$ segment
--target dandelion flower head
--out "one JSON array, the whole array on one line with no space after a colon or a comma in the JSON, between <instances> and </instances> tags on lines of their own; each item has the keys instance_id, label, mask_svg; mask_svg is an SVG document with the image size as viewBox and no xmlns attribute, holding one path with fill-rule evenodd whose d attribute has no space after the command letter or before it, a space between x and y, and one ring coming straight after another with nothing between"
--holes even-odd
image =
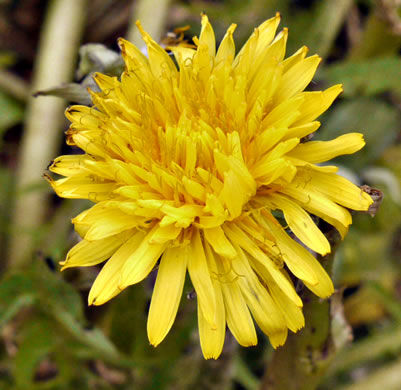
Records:
<instances>
[{"instance_id":1,"label":"dandelion flower head","mask_svg":"<svg viewBox=\"0 0 401 390\"><path fill-rule=\"evenodd\" d=\"M148 316L147 329L150 343L155 346L165 338L175 320L187 272L196 293L200 342L205 358L217 358L222 350L227 326L240 345L249 346L257 344L254 320L276 348L285 342L288 330L295 332L304 326L302 302L293 285L291 274L302 281L313 293L323 298L333 293L333 282L311 252L323 255L330 252L330 244L312 218L311 213L334 226L343 238L352 222L348 209L367 210L373 200L356 186L336 173L338 167L319 164L340 155L351 154L364 147L363 135L355 133L346 134L328 142L303 140L320 127L317 119L343 90L340 84L322 91L305 92L321 60L317 55L308 56L306 46L285 59L287 28L275 35L281 17L277 15L257 27L241 50L236 54L233 36L235 25L229 27L217 51L214 32L207 16L203 15L200 37L194 38L195 48L179 46L171 47L172 57L137 24L147 48L148 57L128 41L120 39L119 43L126 68L120 78L97 74L95 78L101 92L91 92L93 107L74 105L65 113L72 124L67 132L67 143L83 150L84 154L59 156L49 169L65 178L49 181L56 193L63 198L88 199L95 204L72 220L82 240L69 251L62 267L91 266L105 262L89 293L89 304L102 305L129 286L141 282L157 267L157 275Z\"/></svg>"}]
</instances>

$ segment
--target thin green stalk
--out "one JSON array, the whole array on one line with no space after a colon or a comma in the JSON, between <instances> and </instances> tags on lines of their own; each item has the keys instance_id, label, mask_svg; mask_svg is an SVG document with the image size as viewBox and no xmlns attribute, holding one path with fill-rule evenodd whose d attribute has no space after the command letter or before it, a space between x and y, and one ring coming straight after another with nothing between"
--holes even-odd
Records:
<instances>
[{"instance_id":1,"label":"thin green stalk","mask_svg":"<svg viewBox=\"0 0 401 390\"><path fill-rule=\"evenodd\" d=\"M401 347L401 327L396 327L381 332L366 339L358 342L341 351L336 357L328 370L326 378L329 378L337 375L342 371L348 370L358 365L364 364L370 361L378 360L382 358L386 355L392 354L394 355L398 354Z\"/></svg>"},{"instance_id":2,"label":"thin green stalk","mask_svg":"<svg viewBox=\"0 0 401 390\"><path fill-rule=\"evenodd\" d=\"M135 25L135 20L140 20L143 27L152 37L157 43L161 38L165 29L165 22L168 11L170 0L138 0L134 2L132 21L128 29L127 35L127 39L139 47L145 46L140 34Z\"/></svg>"},{"instance_id":3,"label":"thin green stalk","mask_svg":"<svg viewBox=\"0 0 401 390\"><path fill-rule=\"evenodd\" d=\"M371 373L367 371L369 374L362 379L356 383L339 388L336 390L375 390L379 389L392 390L399 390L401 387L401 359L398 359L396 362L385 365L381 368L376 370Z\"/></svg>"},{"instance_id":4,"label":"thin green stalk","mask_svg":"<svg viewBox=\"0 0 401 390\"><path fill-rule=\"evenodd\" d=\"M380 16L380 4L376 3L376 9L369 14L362 36L358 44L354 46L349 54L348 59L351 61L355 61L368 58L381 57L394 55L399 51L401 44L401 36L393 31L392 30L389 22Z\"/></svg>"},{"instance_id":5,"label":"thin green stalk","mask_svg":"<svg viewBox=\"0 0 401 390\"><path fill-rule=\"evenodd\" d=\"M352 0L338 0L334 1L325 1L319 2L315 20L306 33L305 41L310 45L312 50L324 58L327 56L338 33L351 7L355 2Z\"/></svg>"},{"instance_id":6,"label":"thin green stalk","mask_svg":"<svg viewBox=\"0 0 401 390\"><path fill-rule=\"evenodd\" d=\"M45 217L48 205L47 190L32 189L43 181L42 175L51 159L56 155L59 144L63 136L65 100L54 97L45 97L35 98L31 96L28 101L25 126L18 159L18 165L15 202L12 220L12 233L9 246L9 267L18 267L26 263L33 248L34 241L32 233L40 226ZM86 1L52 0L49 4L45 21L40 38L39 49L35 65L31 92L61 84L72 80L78 50L78 46L81 38L85 20Z\"/></svg>"},{"instance_id":7,"label":"thin green stalk","mask_svg":"<svg viewBox=\"0 0 401 390\"><path fill-rule=\"evenodd\" d=\"M28 87L25 81L14 74L6 70L2 69L0 71L0 90L4 91L9 95L21 101L27 101L29 94Z\"/></svg>"}]
</instances>

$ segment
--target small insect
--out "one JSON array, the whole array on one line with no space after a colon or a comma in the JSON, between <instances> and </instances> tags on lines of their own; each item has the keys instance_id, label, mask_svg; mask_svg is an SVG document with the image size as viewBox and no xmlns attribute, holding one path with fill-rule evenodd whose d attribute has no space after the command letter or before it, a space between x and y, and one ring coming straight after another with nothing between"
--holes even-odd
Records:
<instances>
[{"instance_id":1,"label":"small insect","mask_svg":"<svg viewBox=\"0 0 401 390\"><path fill-rule=\"evenodd\" d=\"M161 40L161 46L163 47L167 47L178 46L190 48L195 48L197 47L193 44L189 43L188 40L184 39L184 33L190 29L189 25L181 27L179 27L174 29L173 32L168 32Z\"/></svg>"}]
</instances>

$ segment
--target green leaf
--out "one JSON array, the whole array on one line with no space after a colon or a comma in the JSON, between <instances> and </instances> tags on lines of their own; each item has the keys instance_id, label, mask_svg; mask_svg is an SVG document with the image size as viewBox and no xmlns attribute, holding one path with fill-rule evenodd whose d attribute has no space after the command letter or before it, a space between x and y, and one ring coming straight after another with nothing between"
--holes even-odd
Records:
<instances>
[{"instance_id":1,"label":"green leaf","mask_svg":"<svg viewBox=\"0 0 401 390\"><path fill-rule=\"evenodd\" d=\"M67 312L62 310L61 306L52 306L51 309L53 315L63 328L76 340L90 348L88 351L88 356L92 356L94 358L98 358L120 366L128 365L128 366L132 365L132 362L128 360L122 355L118 351L108 338L98 329L87 330Z\"/></svg>"},{"instance_id":2,"label":"green leaf","mask_svg":"<svg viewBox=\"0 0 401 390\"><path fill-rule=\"evenodd\" d=\"M0 320L0 328L13 318L23 307L31 306L35 302L35 298L33 294L22 294L16 296L9 304L6 309L1 311Z\"/></svg>"},{"instance_id":3,"label":"green leaf","mask_svg":"<svg viewBox=\"0 0 401 390\"><path fill-rule=\"evenodd\" d=\"M75 319L82 322L84 318L82 300L80 295L74 287L62 279L61 275L59 273L51 272L42 262L34 267L34 276L37 280L37 293L40 294L40 300L45 303L50 307L57 307L58 310L68 313Z\"/></svg>"},{"instance_id":4,"label":"green leaf","mask_svg":"<svg viewBox=\"0 0 401 390\"><path fill-rule=\"evenodd\" d=\"M329 369L328 375L332 375L337 376L341 372L370 361L377 360L390 354L397 356L401 347L401 328L397 327L388 327L373 335L361 341L356 342L339 353L335 358Z\"/></svg>"},{"instance_id":5,"label":"green leaf","mask_svg":"<svg viewBox=\"0 0 401 390\"><path fill-rule=\"evenodd\" d=\"M260 382L250 370L243 360L238 356L235 360L235 377L236 381L242 385L246 390L256 390L260 388Z\"/></svg>"},{"instance_id":6,"label":"green leaf","mask_svg":"<svg viewBox=\"0 0 401 390\"><path fill-rule=\"evenodd\" d=\"M382 93L386 91L392 91L401 95L401 57L385 57L383 58L371 59L363 61L341 63L323 68L318 74L318 78L325 80L330 85L339 83L344 85L344 92L343 96L348 97L361 96L370 96Z\"/></svg>"},{"instance_id":7,"label":"green leaf","mask_svg":"<svg viewBox=\"0 0 401 390\"><path fill-rule=\"evenodd\" d=\"M11 97L0 91L0 136L8 129L22 121L24 111L22 105L17 102L16 100Z\"/></svg>"},{"instance_id":8,"label":"green leaf","mask_svg":"<svg viewBox=\"0 0 401 390\"><path fill-rule=\"evenodd\" d=\"M4 310L11 305L12 301L17 297L21 295L27 295L32 294L34 284L30 277L21 273L19 274L14 274L7 277L0 282L0 314Z\"/></svg>"},{"instance_id":9,"label":"green leaf","mask_svg":"<svg viewBox=\"0 0 401 390\"><path fill-rule=\"evenodd\" d=\"M18 389L31 389L34 378L35 371L40 360L48 354L54 347L56 343L55 335L52 331L53 325L46 317L36 317L35 321L31 321L25 324L27 326L23 333L23 341L19 344L15 362L15 378Z\"/></svg>"}]
</instances>

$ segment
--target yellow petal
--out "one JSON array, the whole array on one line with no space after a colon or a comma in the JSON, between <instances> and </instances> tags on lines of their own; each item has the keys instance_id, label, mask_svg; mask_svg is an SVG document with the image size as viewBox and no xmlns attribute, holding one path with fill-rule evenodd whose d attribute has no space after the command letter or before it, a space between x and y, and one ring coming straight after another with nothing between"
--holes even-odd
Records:
<instances>
[{"instance_id":1,"label":"yellow petal","mask_svg":"<svg viewBox=\"0 0 401 390\"><path fill-rule=\"evenodd\" d=\"M173 46L175 47L168 47L169 50L173 53L176 60L179 66L180 70L180 75L181 77L183 73L186 65L188 67L191 63L192 65L192 60L196 52L196 50L189 48L177 46Z\"/></svg>"},{"instance_id":2,"label":"yellow petal","mask_svg":"<svg viewBox=\"0 0 401 390\"><path fill-rule=\"evenodd\" d=\"M200 341L202 352L205 359L217 359L221 353L223 346L225 337L226 323L225 309L220 282L213 277L212 282L216 299L216 327L212 327L208 321L206 320L204 316L198 299L198 322ZM209 268L214 275L217 275L218 273L213 253L209 245L205 242L204 246Z\"/></svg>"},{"instance_id":3,"label":"yellow petal","mask_svg":"<svg viewBox=\"0 0 401 390\"><path fill-rule=\"evenodd\" d=\"M67 135L69 141L69 145L74 145L78 147L84 151L89 155L99 158L103 159L107 157L110 151L105 148L105 145L99 142L101 134L99 131L76 131L71 129L67 131Z\"/></svg>"},{"instance_id":4,"label":"yellow petal","mask_svg":"<svg viewBox=\"0 0 401 390\"><path fill-rule=\"evenodd\" d=\"M113 197L112 192L117 186L117 184L113 182L98 182L94 181L94 178L77 176L73 176L62 179L56 180L47 177L50 184L59 197L74 199L88 199L94 202L99 202Z\"/></svg>"},{"instance_id":5,"label":"yellow petal","mask_svg":"<svg viewBox=\"0 0 401 390\"><path fill-rule=\"evenodd\" d=\"M106 263L98 275L89 293L88 301L89 305L100 305L106 302L121 292L121 290L118 285L124 265L131 254L136 251L136 250L141 243L145 236L142 232L138 232L115 252L115 253Z\"/></svg>"},{"instance_id":6,"label":"yellow petal","mask_svg":"<svg viewBox=\"0 0 401 390\"><path fill-rule=\"evenodd\" d=\"M196 292L203 315L212 328L216 328L216 299L211 279L210 269L209 269L199 231L196 229L193 234L191 243L186 247L189 252L188 255L188 270L191 280Z\"/></svg>"},{"instance_id":7,"label":"yellow petal","mask_svg":"<svg viewBox=\"0 0 401 390\"><path fill-rule=\"evenodd\" d=\"M272 18L267 20L260 25L255 29L253 33L241 49L237 55L234 61L233 66L238 73L247 72L255 59L259 56L263 49L271 43L273 39L280 21L280 15L276 13L276 16Z\"/></svg>"},{"instance_id":8,"label":"yellow petal","mask_svg":"<svg viewBox=\"0 0 401 390\"><path fill-rule=\"evenodd\" d=\"M166 249L161 259L156 281L153 291L148 317L147 328L148 337L150 342L153 346L157 346L166 336L174 322L180 301L185 280L186 270L188 260L185 251L178 247Z\"/></svg>"},{"instance_id":9,"label":"yellow petal","mask_svg":"<svg viewBox=\"0 0 401 390\"><path fill-rule=\"evenodd\" d=\"M221 283L221 285L226 311L227 323L230 330L240 345L245 346L257 345L257 337L253 321L246 303L239 286L238 281L234 279L231 281ZM218 264L220 275L225 273L228 271L222 267L224 266Z\"/></svg>"},{"instance_id":10,"label":"yellow petal","mask_svg":"<svg viewBox=\"0 0 401 390\"><path fill-rule=\"evenodd\" d=\"M343 90L342 85L335 85L323 91L305 92L302 94L303 98L303 103L300 109L300 114L296 121L295 125L301 125L310 122L314 120L327 110L338 96Z\"/></svg>"},{"instance_id":11,"label":"yellow petal","mask_svg":"<svg viewBox=\"0 0 401 390\"><path fill-rule=\"evenodd\" d=\"M198 303L198 323L200 342L202 353L205 359L217 359L220 355L223 348L226 328L225 317L225 311L223 299L221 291L215 290L217 307L218 309L216 315L216 326L213 328L205 318L201 309L199 300Z\"/></svg>"},{"instance_id":12,"label":"yellow petal","mask_svg":"<svg viewBox=\"0 0 401 390\"><path fill-rule=\"evenodd\" d=\"M141 219L138 219L131 215L126 214L114 208L106 208L100 213L96 213L97 215L93 218L91 218L90 227L85 236L86 240L90 241L103 239L133 228L137 226L141 221ZM82 222L85 223L86 219Z\"/></svg>"},{"instance_id":13,"label":"yellow petal","mask_svg":"<svg viewBox=\"0 0 401 390\"><path fill-rule=\"evenodd\" d=\"M338 230L342 237L345 237L348 230L348 226L352 223L352 219L350 213L344 208L338 205L321 193L317 191L309 184L308 179L304 182L295 180L286 187L281 189L280 192L285 194L298 201L305 210L321 218L332 225ZM299 191L301 187L303 191Z\"/></svg>"},{"instance_id":14,"label":"yellow petal","mask_svg":"<svg viewBox=\"0 0 401 390\"><path fill-rule=\"evenodd\" d=\"M184 186L189 195L191 195L193 198L198 200L202 202L205 202L206 196L206 191L204 187L202 185L195 181L187 178L188 177L183 177L182 180Z\"/></svg>"},{"instance_id":15,"label":"yellow petal","mask_svg":"<svg viewBox=\"0 0 401 390\"><path fill-rule=\"evenodd\" d=\"M253 173L259 184L268 185L275 181L280 177L287 177L289 182L290 182L295 175L297 170L287 159L283 158L280 158L264 163L257 164Z\"/></svg>"},{"instance_id":16,"label":"yellow petal","mask_svg":"<svg viewBox=\"0 0 401 390\"><path fill-rule=\"evenodd\" d=\"M216 45L214 32L206 14L202 14L202 19L201 23L202 27L199 39L199 44L204 44L208 47L209 51L209 56L213 59L214 59L216 51Z\"/></svg>"},{"instance_id":17,"label":"yellow petal","mask_svg":"<svg viewBox=\"0 0 401 390\"><path fill-rule=\"evenodd\" d=\"M335 173L330 173L312 172L314 173L306 174L308 177L308 187L315 189L322 193L329 199L348 208L355 210L367 210L373 201L372 198L358 187L345 178Z\"/></svg>"},{"instance_id":18,"label":"yellow petal","mask_svg":"<svg viewBox=\"0 0 401 390\"><path fill-rule=\"evenodd\" d=\"M305 58L307 53L308 53L308 49L305 45L299 49L291 56L287 58L283 61L283 69L284 73L286 72L300 62Z\"/></svg>"},{"instance_id":19,"label":"yellow petal","mask_svg":"<svg viewBox=\"0 0 401 390\"><path fill-rule=\"evenodd\" d=\"M255 57L259 56L263 49L271 43L276 33L279 24L281 19L279 12L274 17L267 20L258 26L257 29L259 32L259 37L256 49Z\"/></svg>"},{"instance_id":20,"label":"yellow petal","mask_svg":"<svg viewBox=\"0 0 401 390\"><path fill-rule=\"evenodd\" d=\"M110 92L114 93L114 91L113 91L118 84L118 78L114 76L110 76L97 72L96 71L92 77L98 86L102 91L107 91L108 95Z\"/></svg>"},{"instance_id":21,"label":"yellow petal","mask_svg":"<svg viewBox=\"0 0 401 390\"><path fill-rule=\"evenodd\" d=\"M180 233L182 229L179 227L171 226L161 227L155 231L150 240L150 244L163 244L169 241L176 239Z\"/></svg>"},{"instance_id":22,"label":"yellow petal","mask_svg":"<svg viewBox=\"0 0 401 390\"><path fill-rule=\"evenodd\" d=\"M235 56L235 44L233 38L233 33L237 27L236 24L232 24L228 29L220 44L216 55L215 62L217 67L221 63L229 63L231 64Z\"/></svg>"},{"instance_id":23,"label":"yellow petal","mask_svg":"<svg viewBox=\"0 0 401 390\"><path fill-rule=\"evenodd\" d=\"M91 128L97 129L103 122L107 117L105 114L90 107L78 105L74 105L67 108L65 112L66 117L75 125L80 125L78 126L86 129Z\"/></svg>"},{"instance_id":24,"label":"yellow petal","mask_svg":"<svg viewBox=\"0 0 401 390\"><path fill-rule=\"evenodd\" d=\"M166 78L176 77L177 73L177 69L175 65L170 57L165 50L152 39L149 34L145 32L140 23L141 22L137 22L136 25L141 34L143 39L147 46L149 58L149 64L153 74L155 78Z\"/></svg>"},{"instance_id":25,"label":"yellow petal","mask_svg":"<svg viewBox=\"0 0 401 390\"><path fill-rule=\"evenodd\" d=\"M269 340L274 349L275 349L280 346L284 345L285 342L287 338L288 332L287 327L285 330L279 333L276 333L269 336Z\"/></svg>"},{"instance_id":26,"label":"yellow petal","mask_svg":"<svg viewBox=\"0 0 401 390\"><path fill-rule=\"evenodd\" d=\"M312 122L311 122L301 125L295 125L293 124L294 127L290 127L287 131L283 139L284 140L292 138L298 138L300 139L316 131L320 126L320 122L316 121Z\"/></svg>"},{"instance_id":27,"label":"yellow petal","mask_svg":"<svg viewBox=\"0 0 401 390\"><path fill-rule=\"evenodd\" d=\"M238 281L242 293L257 323L263 332L267 335L272 335L278 333L282 333L286 327L286 323L282 314L276 305L266 288L262 286L255 273L251 268L248 259L241 249L237 247L238 256L232 260L232 268L239 276Z\"/></svg>"},{"instance_id":28,"label":"yellow petal","mask_svg":"<svg viewBox=\"0 0 401 390\"><path fill-rule=\"evenodd\" d=\"M270 218L260 218L259 221L269 227L277 240L277 244L284 257L285 262L291 272L300 279L303 280L314 293L322 298L330 296L334 291L333 283L324 269L317 259L306 249L290 237L278 223L274 224Z\"/></svg>"},{"instance_id":29,"label":"yellow petal","mask_svg":"<svg viewBox=\"0 0 401 390\"><path fill-rule=\"evenodd\" d=\"M122 270L118 288L123 289L130 285L138 283L144 279L151 271L166 247L167 243L159 244L151 244L150 241L159 228L159 226L155 225L144 238L136 250L127 258Z\"/></svg>"},{"instance_id":30,"label":"yellow petal","mask_svg":"<svg viewBox=\"0 0 401 390\"><path fill-rule=\"evenodd\" d=\"M294 234L307 246L314 251L322 255L329 253L331 249L328 240L315 224L307 212L300 206L286 197L275 194L267 195L272 208L273 209L278 209L282 210L286 221Z\"/></svg>"},{"instance_id":31,"label":"yellow petal","mask_svg":"<svg viewBox=\"0 0 401 390\"><path fill-rule=\"evenodd\" d=\"M260 164L264 164L279 158L286 154L291 152L294 148L296 148L300 141L298 138L294 138L278 143L274 148L261 159L260 160Z\"/></svg>"},{"instance_id":32,"label":"yellow petal","mask_svg":"<svg viewBox=\"0 0 401 390\"><path fill-rule=\"evenodd\" d=\"M291 239L278 222L274 223L273 220L274 217L268 218L261 215L255 215L254 217L257 222L272 234L276 241L280 253L279 254L281 258L287 265L291 272L301 280L306 280L312 284L317 284L318 280L313 268L300 256L292 250L290 245L293 240Z\"/></svg>"},{"instance_id":33,"label":"yellow petal","mask_svg":"<svg viewBox=\"0 0 401 390\"><path fill-rule=\"evenodd\" d=\"M260 55L255 56L248 73L249 80L248 99L248 104L253 105L260 98L259 102L268 103L275 92L277 87L279 87L282 73L282 69L281 62L284 57L288 34L288 30L285 28L275 39L271 45L267 45L260 53ZM267 94L263 97L262 99L263 94Z\"/></svg>"},{"instance_id":34,"label":"yellow petal","mask_svg":"<svg viewBox=\"0 0 401 390\"><path fill-rule=\"evenodd\" d=\"M303 314L302 309L293 303L282 290L273 280L269 280L268 285L269 285L269 289L274 300L280 309L285 319L286 323L288 327L291 331L296 332L304 326L305 322ZM277 344L280 340L274 340Z\"/></svg>"},{"instance_id":35,"label":"yellow petal","mask_svg":"<svg viewBox=\"0 0 401 390\"><path fill-rule=\"evenodd\" d=\"M98 264L108 259L127 239L127 233L111 236L101 240L93 241L82 240L71 249L66 256L66 260L60 263L62 266L62 270L72 267L79 266L90 266Z\"/></svg>"},{"instance_id":36,"label":"yellow petal","mask_svg":"<svg viewBox=\"0 0 401 390\"><path fill-rule=\"evenodd\" d=\"M245 251L251 255L255 263L259 265L259 269L261 272L261 276L268 275L274 279L293 302L302 308L302 301L297 294L292 284L282 273L278 267L245 233L234 224L226 224L222 227L231 242L234 242Z\"/></svg>"},{"instance_id":37,"label":"yellow petal","mask_svg":"<svg viewBox=\"0 0 401 390\"><path fill-rule=\"evenodd\" d=\"M135 60L136 64L140 64L140 68L149 68L149 61L148 59L135 45L128 41L122 38L119 38L118 43L120 48L122 52L122 55L125 61L126 65L130 65L130 61L126 59L128 56L131 60Z\"/></svg>"},{"instance_id":38,"label":"yellow petal","mask_svg":"<svg viewBox=\"0 0 401 390\"><path fill-rule=\"evenodd\" d=\"M327 161L341 155L352 154L364 147L365 142L361 133L348 133L330 141L312 141L298 145L295 149L290 152L287 156L304 160L310 163L318 163Z\"/></svg>"},{"instance_id":39,"label":"yellow petal","mask_svg":"<svg viewBox=\"0 0 401 390\"><path fill-rule=\"evenodd\" d=\"M272 126L276 128L271 129L274 137L274 131L280 131L276 129L287 128L291 125L297 120L301 113L300 108L303 102L304 98L302 94L296 96L282 102L274 107L264 119L263 118L262 126L266 128Z\"/></svg>"},{"instance_id":40,"label":"yellow petal","mask_svg":"<svg viewBox=\"0 0 401 390\"><path fill-rule=\"evenodd\" d=\"M222 256L229 258L233 258L238 255L233 246L227 238L220 226L212 228L203 230L206 239L210 244L213 248L216 253Z\"/></svg>"},{"instance_id":41,"label":"yellow petal","mask_svg":"<svg viewBox=\"0 0 401 390\"><path fill-rule=\"evenodd\" d=\"M315 55L302 60L289 69L282 77L280 84L280 88L277 89L274 99L275 103L278 104L284 100L290 98L298 93L303 91L311 81L321 60L319 56Z\"/></svg>"},{"instance_id":42,"label":"yellow petal","mask_svg":"<svg viewBox=\"0 0 401 390\"><path fill-rule=\"evenodd\" d=\"M49 168L49 170L60 175L67 176L82 175L86 175L87 171L85 168L84 162L91 159L91 157L85 154L79 155L67 155L58 157L54 160Z\"/></svg>"}]
</instances>

